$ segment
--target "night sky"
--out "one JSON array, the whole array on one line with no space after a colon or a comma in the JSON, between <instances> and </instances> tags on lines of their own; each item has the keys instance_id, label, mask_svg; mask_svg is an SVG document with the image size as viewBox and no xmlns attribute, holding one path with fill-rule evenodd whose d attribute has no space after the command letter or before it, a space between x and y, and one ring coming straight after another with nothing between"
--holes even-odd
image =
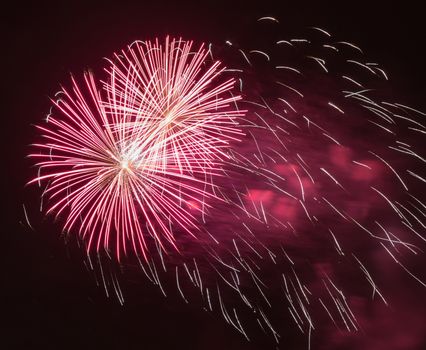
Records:
<instances>
[{"instance_id":1,"label":"night sky","mask_svg":"<svg viewBox=\"0 0 426 350\"><path fill-rule=\"evenodd\" d=\"M212 349L258 349L261 345L248 343L219 318L201 311L199 307L165 299L153 285L136 280L125 281L123 286L128 300L122 307L115 298L108 299L85 267L76 244L65 245L60 235L60 224L50 219L43 219L37 209L38 188L24 185L37 173L26 156L35 137L34 125L44 118L50 107L49 97L59 90L61 83L68 84L70 72L79 74L89 67L99 71L103 58L136 39L160 38L167 34L206 42L232 40L250 29L250 23L262 16L274 16L291 32L307 26L318 26L360 45L371 60L380 62L392 76L388 86L398 101L426 111L425 63L426 59L424 13L417 2L407 1L394 5L384 1L341 1L336 6L327 2L281 1L277 2L261 1L248 5L243 1L189 2L181 1L140 1L128 6L121 1L92 3L36 1L28 5L15 1L11 8L2 8L3 43L2 66L3 100L2 154L7 158L3 160L3 223L1 233L2 282L0 292L0 312L1 318L0 347L4 349ZM407 309L404 313L413 314L413 320L424 323L425 319L420 310L426 310L425 289L407 279L395 281L395 316L400 315L407 297ZM395 323L387 328L388 332L399 332L402 338L419 337L416 327ZM25 225L22 203L25 203L35 231ZM412 350L426 349L426 337L423 346Z\"/></svg>"}]
</instances>

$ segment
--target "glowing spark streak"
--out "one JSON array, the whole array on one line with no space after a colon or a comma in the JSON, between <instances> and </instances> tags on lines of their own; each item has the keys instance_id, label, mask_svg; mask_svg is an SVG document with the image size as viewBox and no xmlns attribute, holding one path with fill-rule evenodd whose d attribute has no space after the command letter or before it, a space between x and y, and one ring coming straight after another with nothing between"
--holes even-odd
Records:
<instances>
[{"instance_id":1,"label":"glowing spark streak","mask_svg":"<svg viewBox=\"0 0 426 350\"><path fill-rule=\"evenodd\" d=\"M344 111L338 107L333 103L332 102L328 102L328 106L329 105L341 113L344 114Z\"/></svg>"},{"instance_id":2,"label":"glowing spark streak","mask_svg":"<svg viewBox=\"0 0 426 350\"><path fill-rule=\"evenodd\" d=\"M407 192L408 190L408 189L406 185L402 179L393 167L381 157L379 156L375 153L371 151L368 152L373 155L383 162L397 177Z\"/></svg>"},{"instance_id":3,"label":"glowing spark streak","mask_svg":"<svg viewBox=\"0 0 426 350\"><path fill-rule=\"evenodd\" d=\"M266 17L262 17L257 20L258 21L273 21L271 22L279 23L279 22L276 18L268 16L264 16Z\"/></svg>"}]
</instances>

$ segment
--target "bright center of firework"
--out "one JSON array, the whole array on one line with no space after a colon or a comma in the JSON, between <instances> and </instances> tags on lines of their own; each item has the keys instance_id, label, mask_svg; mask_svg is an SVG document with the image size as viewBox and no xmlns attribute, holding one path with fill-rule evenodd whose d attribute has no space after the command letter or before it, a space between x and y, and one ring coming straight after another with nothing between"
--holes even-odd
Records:
<instances>
[{"instance_id":1,"label":"bright center of firework","mask_svg":"<svg viewBox=\"0 0 426 350\"><path fill-rule=\"evenodd\" d=\"M129 170L129 161L127 160L122 160L121 162L121 166L122 170Z\"/></svg>"},{"instance_id":2,"label":"bright center of firework","mask_svg":"<svg viewBox=\"0 0 426 350\"><path fill-rule=\"evenodd\" d=\"M173 123L174 119L174 115L172 113L168 112L164 114L164 120L162 122L164 125L169 126Z\"/></svg>"}]
</instances>

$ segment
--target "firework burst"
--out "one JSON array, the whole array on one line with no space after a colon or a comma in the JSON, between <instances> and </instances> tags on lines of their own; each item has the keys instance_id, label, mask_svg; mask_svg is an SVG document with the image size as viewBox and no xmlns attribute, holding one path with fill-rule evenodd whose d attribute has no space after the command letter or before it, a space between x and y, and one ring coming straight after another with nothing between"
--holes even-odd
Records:
<instances>
[{"instance_id":1,"label":"firework burst","mask_svg":"<svg viewBox=\"0 0 426 350\"><path fill-rule=\"evenodd\" d=\"M158 42L135 42L110 60L99 93L93 75L86 74L84 92L74 80L72 94L64 89L62 98L55 103L58 113L49 118L48 126L39 127L46 141L36 145L40 153L33 153L41 172L32 182L49 180L45 193L52 202L49 212L65 215L65 231L79 230L89 249L114 251L117 258L130 247L136 256L145 256L140 266L149 279L167 296L167 284L186 302L197 300L207 310L220 313L227 323L250 340L254 327L269 335L277 344L290 321L310 340L313 331L328 332L329 322L342 331L355 332L363 327L351 296L360 294L358 288L371 291L374 299L387 306L389 301L374 277L374 264L366 252L371 249L382 259L394 262L422 286L426 283L410 269L408 256L417 255L425 241L425 215L424 192L411 190L424 188L424 159L419 152L426 128L419 117L422 112L386 99L379 91L389 77L379 64L368 62L360 48L350 42L336 40L325 30L312 26L307 37L292 38L274 34L258 46L244 48L228 41L225 46L194 49L192 42L166 39L164 46ZM227 70L211 60L216 54L226 58L232 67ZM276 18L262 17L257 24L279 26ZM111 284L122 302L117 278ZM155 243L158 251L150 254L150 241ZM348 271L357 283L346 283ZM238 95L232 91L235 81L239 88ZM174 248L163 256L168 244Z\"/></svg>"},{"instance_id":2,"label":"firework burst","mask_svg":"<svg viewBox=\"0 0 426 350\"><path fill-rule=\"evenodd\" d=\"M47 126L38 126L46 142L34 145L41 151L30 155L38 160L40 175L30 182L50 181L44 193L53 203L47 213L66 214L64 230L71 231L76 227L87 244L87 250L113 250L118 258L130 248L137 254L146 257L147 237L152 237L164 250L166 241L176 249L173 227L177 227L194 237L197 229L196 212L203 213L207 204L204 199L215 196L213 177L221 175L221 162L226 156L226 149L231 141L236 141L241 135L234 118L243 114L232 104L240 98L229 93L235 82L231 79L216 85L217 79L223 70L218 62L206 65L206 51L201 47L197 52L191 52L191 43L166 39L164 47L157 42L136 43L120 56L116 54L117 64L110 67L110 80L105 84L108 95L103 99L92 74L85 74L85 89L80 88L73 78L73 91L62 90L63 96L55 103L57 114L49 117Z\"/></svg>"}]
</instances>

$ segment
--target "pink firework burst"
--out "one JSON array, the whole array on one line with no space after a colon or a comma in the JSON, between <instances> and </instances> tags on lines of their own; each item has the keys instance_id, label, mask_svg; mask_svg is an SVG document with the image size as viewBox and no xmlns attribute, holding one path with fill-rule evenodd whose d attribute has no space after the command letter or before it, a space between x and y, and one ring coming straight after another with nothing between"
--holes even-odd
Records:
<instances>
[{"instance_id":1,"label":"pink firework burst","mask_svg":"<svg viewBox=\"0 0 426 350\"><path fill-rule=\"evenodd\" d=\"M89 73L85 74L85 89L80 88L74 78L72 92L64 89L62 99L53 102L57 110L49 117L47 126L39 126L44 142L36 144L37 151L29 156L38 159L39 175L29 183L48 181L45 193L52 202L47 212L65 215L64 231L78 231L87 245L87 249L114 251L118 259L129 250L147 257L149 237L164 250L166 241L175 248L175 229L183 231L192 236L197 234L197 214L203 214L208 204L205 199L216 197L214 190L214 178L221 175L223 161L228 157L227 148L230 142L238 140L241 132L235 119L244 114L235 103L241 97L230 94L234 84L233 78L220 83L220 75L224 71L219 62L207 63L207 52L202 45L196 52L191 51L192 43L166 38L164 46L157 42L136 42L120 54L107 70L110 78L103 84L106 92L98 91L93 75Z\"/></svg>"},{"instance_id":2,"label":"pink firework burst","mask_svg":"<svg viewBox=\"0 0 426 350\"><path fill-rule=\"evenodd\" d=\"M110 80L103 85L108 94L108 103L106 107L115 118L115 123L125 123L132 131L156 136L152 138L139 138L143 144L155 143L154 150L161 154L171 154L161 159L170 163L170 156L181 170L195 170L194 166L205 168L214 168L218 160L230 158L222 149L228 147L229 141L238 141L242 133L237 127L235 118L243 115L243 111L229 107L241 98L229 93L235 83L233 78L216 84L217 79L226 69L217 61L208 66L208 53L202 44L197 51L192 51L192 41L170 40L167 36L164 47L157 40L153 43L149 41L145 42L136 41L127 50L115 55L115 60L107 70ZM169 164L163 163L165 169Z\"/></svg>"}]
</instances>

